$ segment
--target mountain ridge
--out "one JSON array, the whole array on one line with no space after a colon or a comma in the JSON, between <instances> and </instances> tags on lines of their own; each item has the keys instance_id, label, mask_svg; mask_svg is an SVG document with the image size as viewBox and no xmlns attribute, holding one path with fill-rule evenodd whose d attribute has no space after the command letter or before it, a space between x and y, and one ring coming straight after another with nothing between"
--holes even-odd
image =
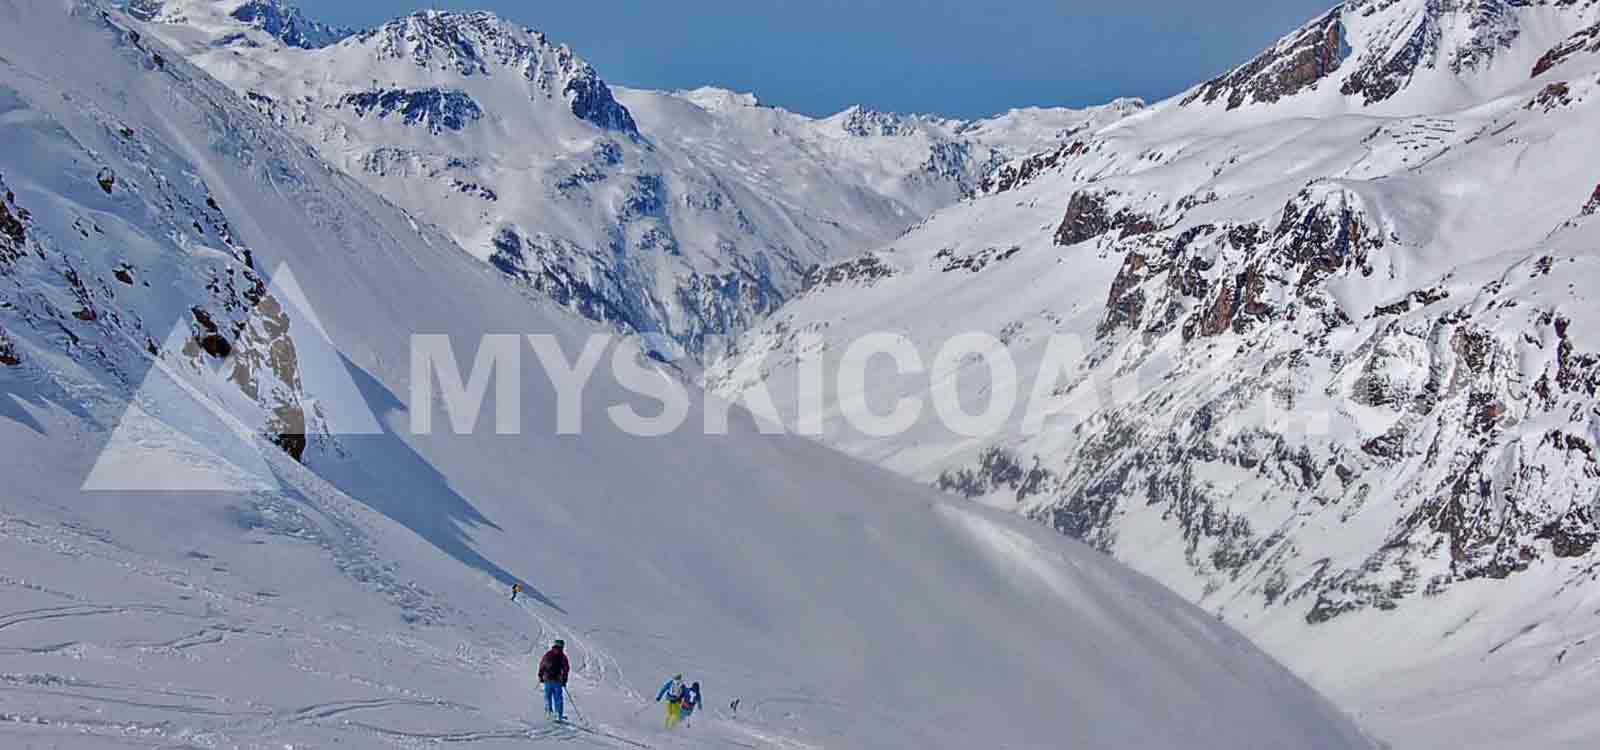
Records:
<instances>
[{"instance_id":1,"label":"mountain ridge","mask_svg":"<svg viewBox=\"0 0 1600 750\"><path fill-rule=\"evenodd\" d=\"M1020 110L978 122L872 112L856 107L829 118L812 118L722 95L613 90L571 49L492 14L422 11L313 50L240 41L230 1L182 0L182 9L145 25L318 147L329 160L374 185L389 199L439 226L513 280L550 296L581 315L657 339L668 355L701 360L796 292L807 269L836 255L889 239L937 209L973 193L982 176L1000 162L1137 108L1132 100L1093 110ZM565 113L548 104L564 98Z\"/></svg>"}]
</instances>

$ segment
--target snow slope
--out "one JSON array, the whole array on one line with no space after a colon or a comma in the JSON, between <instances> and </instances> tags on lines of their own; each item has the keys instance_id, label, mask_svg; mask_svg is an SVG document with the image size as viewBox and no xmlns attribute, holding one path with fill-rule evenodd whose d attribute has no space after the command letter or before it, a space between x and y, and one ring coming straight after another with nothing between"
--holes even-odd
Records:
<instances>
[{"instance_id":1,"label":"snow slope","mask_svg":"<svg viewBox=\"0 0 1600 750\"><path fill-rule=\"evenodd\" d=\"M721 350L725 338L753 324L793 293L805 271L819 262L874 246L975 189L977 177L1000 161L1054 145L1072 131L1136 110L1134 101L1089 111L1035 108L973 123L852 109L820 120L757 104L753 97L712 89L689 92L614 91L572 49L488 13L419 12L314 49L292 44L240 20L239 0L146 0L147 32L158 35L315 145L324 157L399 205L438 225L465 247L495 267L588 317L639 332L662 334L662 346L698 357Z\"/></svg>"},{"instance_id":2,"label":"snow slope","mask_svg":"<svg viewBox=\"0 0 1600 750\"><path fill-rule=\"evenodd\" d=\"M1224 618L1405 747L1559 747L1600 737L1600 721L1582 708L1595 664L1595 541L1600 538L1600 413L1597 407L1600 155L1600 3L1438 2L1346 2L1229 74L1057 148L1008 163L983 182L983 196L940 212L892 244L815 272L807 291L741 340L736 352L708 369L707 383L728 397L764 385L787 425L799 426L802 355L821 352L829 378L823 406L824 441L950 492L1025 515L1109 552ZM991 333L1022 374L1016 386L992 386L983 360L968 355L952 373L895 375L881 359L861 390L841 392L831 380L849 344L872 332L900 333L914 344L925 366L958 333ZM996 433L969 437L944 426L925 397L937 386L951 389L971 413L1010 395L1018 401ZM881 413L908 394L928 403L911 431L884 437L864 433L841 418L846 404L864 399ZM1031 427L1026 410L1043 378L1042 393L1066 411Z\"/></svg>"},{"instance_id":3,"label":"snow slope","mask_svg":"<svg viewBox=\"0 0 1600 750\"><path fill-rule=\"evenodd\" d=\"M41 747L520 747L562 743L601 747L1370 747L1374 745L1327 702L1215 619L1087 548L1009 516L957 502L801 439L760 437L742 416L728 437L633 438L610 425L605 405L658 409L602 369L585 390L582 435L556 436L554 389L525 355L523 380L497 399L519 397L525 431L412 434L408 409L412 334L447 334L464 354L487 332L548 333L571 355L595 329L536 296L520 294L448 238L357 184L226 88L96 3L79 0L0 0L0 207L0 524L0 744ZM530 724L533 659L551 637L566 637L575 655L574 727ZM658 732L651 690L676 670L704 683L711 711L677 734ZM620 345L620 361L647 368L632 342ZM505 598L514 579L530 591L517 605Z\"/></svg>"}]
</instances>

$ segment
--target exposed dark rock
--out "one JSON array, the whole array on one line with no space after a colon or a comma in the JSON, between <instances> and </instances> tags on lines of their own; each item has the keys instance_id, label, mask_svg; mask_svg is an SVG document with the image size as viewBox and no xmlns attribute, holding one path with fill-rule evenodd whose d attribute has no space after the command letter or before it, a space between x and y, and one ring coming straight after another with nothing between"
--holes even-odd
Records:
<instances>
[{"instance_id":1,"label":"exposed dark rock","mask_svg":"<svg viewBox=\"0 0 1600 750\"><path fill-rule=\"evenodd\" d=\"M3 327L0 327L0 365L14 367L21 364L21 356L15 344L10 338Z\"/></svg>"},{"instance_id":2,"label":"exposed dark rock","mask_svg":"<svg viewBox=\"0 0 1600 750\"><path fill-rule=\"evenodd\" d=\"M1541 528L1533 538L1549 542L1551 546L1551 553L1558 558L1572 558L1587 555L1600 539L1600 532L1596 528L1588 508L1575 506L1559 518L1550 522Z\"/></svg>"},{"instance_id":3,"label":"exposed dark rock","mask_svg":"<svg viewBox=\"0 0 1600 750\"><path fill-rule=\"evenodd\" d=\"M1422 67L1436 50L1440 33L1436 21L1430 15L1420 21L1398 51L1376 49L1362 60L1351 75L1345 79L1340 91L1345 95L1361 96L1367 105L1388 100L1407 85L1417 70Z\"/></svg>"},{"instance_id":4,"label":"exposed dark rock","mask_svg":"<svg viewBox=\"0 0 1600 750\"><path fill-rule=\"evenodd\" d=\"M1538 109L1546 113L1558 108L1569 106L1572 102L1570 85L1565 82L1553 82L1546 85L1524 108L1529 110Z\"/></svg>"},{"instance_id":5,"label":"exposed dark rock","mask_svg":"<svg viewBox=\"0 0 1600 750\"><path fill-rule=\"evenodd\" d=\"M1203 85L1184 100L1184 106L1200 100L1207 104L1226 98L1228 109L1232 110L1251 102L1271 103L1313 87L1339 68L1345 57L1344 29L1340 9L1335 9L1244 65Z\"/></svg>"},{"instance_id":6,"label":"exposed dark rock","mask_svg":"<svg viewBox=\"0 0 1600 750\"><path fill-rule=\"evenodd\" d=\"M586 67L586 74L574 76L565 87L564 94L569 97L571 110L574 115L603 129L637 135L637 126L629 111L615 99L609 88L592 69Z\"/></svg>"},{"instance_id":7,"label":"exposed dark rock","mask_svg":"<svg viewBox=\"0 0 1600 750\"><path fill-rule=\"evenodd\" d=\"M846 134L857 137L867 137L871 136L892 137L909 135L916 132L915 128L899 115L872 110L858 105L854 105L844 112L840 127Z\"/></svg>"},{"instance_id":8,"label":"exposed dark rock","mask_svg":"<svg viewBox=\"0 0 1600 750\"><path fill-rule=\"evenodd\" d=\"M1031 155L1002 167L997 172L985 176L980 182L978 187L980 192L997 194L1007 192L1030 182L1039 175L1058 166L1066 159L1086 153L1089 147L1082 141L1075 141L1052 152Z\"/></svg>"},{"instance_id":9,"label":"exposed dark rock","mask_svg":"<svg viewBox=\"0 0 1600 750\"><path fill-rule=\"evenodd\" d=\"M1148 278L1147 271L1148 265L1146 257L1137 252L1130 252L1125 257L1123 265L1112 285L1106 304L1106 312L1098 329L1098 335L1102 337L1121 327L1137 328L1140 324L1140 319L1146 300L1144 292L1137 288Z\"/></svg>"},{"instance_id":10,"label":"exposed dark rock","mask_svg":"<svg viewBox=\"0 0 1600 750\"><path fill-rule=\"evenodd\" d=\"M1263 300L1266 289L1266 277L1259 264L1254 263L1229 280L1225 280L1218 288L1209 306L1205 308L1197 321L1192 321L1185 329L1186 337L1192 337L1197 334L1202 337L1216 336L1231 330L1242 333L1250 328L1252 324L1272 317L1272 308Z\"/></svg>"},{"instance_id":11,"label":"exposed dark rock","mask_svg":"<svg viewBox=\"0 0 1600 750\"><path fill-rule=\"evenodd\" d=\"M192 313L201 330L192 338L192 343L200 349L216 359L225 359L233 353L233 347L221 333L217 325L209 313L199 306L192 308Z\"/></svg>"},{"instance_id":12,"label":"exposed dark rock","mask_svg":"<svg viewBox=\"0 0 1600 750\"><path fill-rule=\"evenodd\" d=\"M1074 194L1070 200L1064 217L1055 234L1055 244L1063 246L1075 245L1103 235L1111 229L1109 216L1104 195L1089 191L1081 191Z\"/></svg>"},{"instance_id":13,"label":"exposed dark rock","mask_svg":"<svg viewBox=\"0 0 1600 750\"><path fill-rule=\"evenodd\" d=\"M977 467L943 471L934 484L942 491L958 494L970 499L980 497L1003 490L1012 492L1015 499L1019 503L1045 490L1047 482L1054 480L1054 475L1042 467L1036 457L1031 468L1024 467L1020 459L1013 453L998 446L990 446L981 453Z\"/></svg>"},{"instance_id":14,"label":"exposed dark rock","mask_svg":"<svg viewBox=\"0 0 1600 750\"><path fill-rule=\"evenodd\" d=\"M1600 22L1576 33L1550 50L1537 62L1532 71L1532 77L1537 77L1565 62L1574 55L1582 52L1595 53L1600 52Z\"/></svg>"},{"instance_id":15,"label":"exposed dark rock","mask_svg":"<svg viewBox=\"0 0 1600 750\"><path fill-rule=\"evenodd\" d=\"M381 120L398 113L406 126L424 125L435 135L448 131L459 131L482 118L483 110L466 92L450 89L429 88L425 89L398 89L372 90L347 94L339 100L340 106L350 106L361 118L372 112Z\"/></svg>"},{"instance_id":16,"label":"exposed dark rock","mask_svg":"<svg viewBox=\"0 0 1600 750\"><path fill-rule=\"evenodd\" d=\"M21 209L14 207L14 196L7 190L4 195L4 200L0 202L0 264L15 262L23 253L27 237L26 227L21 219L26 215Z\"/></svg>"},{"instance_id":17,"label":"exposed dark rock","mask_svg":"<svg viewBox=\"0 0 1600 750\"><path fill-rule=\"evenodd\" d=\"M1381 248L1383 243L1380 236L1368 228L1362 216L1346 201L1315 200L1309 192L1303 191L1298 197L1286 204L1282 219L1274 234L1289 265L1302 269L1295 286L1303 294L1310 291L1324 279L1342 270L1358 270L1365 275L1372 275L1369 252Z\"/></svg>"},{"instance_id":18,"label":"exposed dark rock","mask_svg":"<svg viewBox=\"0 0 1600 750\"><path fill-rule=\"evenodd\" d=\"M296 8L278 0L251 0L237 7L231 14L234 19L262 30L288 45L305 49L314 49L330 45L352 34L350 30L325 25L308 19Z\"/></svg>"},{"instance_id":19,"label":"exposed dark rock","mask_svg":"<svg viewBox=\"0 0 1600 750\"><path fill-rule=\"evenodd\" d=\"M878 256L870 254L826 266L816 266L806 274L802 286L802 293L847 284L871 286L881 280L894 275L894 269L882 261Z\"/></svg>"},{"instance_id":20,"label":"exposed dark rock","mask_svg":"<svg viewBox=\"0 0 1600 750\"><path fill-rule=\"evenodd\" d=\"M935 261L943 261L942 272L966 271L974 273L980 272L990 264L1009 260L1021 251L1021 247L1016 245L1005 248L987 247L977 252L966 255L957 256L953 248L942 248L935 256Z\"/></svg>"},{"instance_id":21,"label":"exposed dark rock","mask_svg":"<svg viewBox=\"0 0 1600 750\"><path fill-rule=\"evenodd\" d=\"M490 188L475 182L468 182L452 178L452 185L458 192L480 198L481 199L492 202L498 201L498 194Z\"/></svg>"}]
</instances>

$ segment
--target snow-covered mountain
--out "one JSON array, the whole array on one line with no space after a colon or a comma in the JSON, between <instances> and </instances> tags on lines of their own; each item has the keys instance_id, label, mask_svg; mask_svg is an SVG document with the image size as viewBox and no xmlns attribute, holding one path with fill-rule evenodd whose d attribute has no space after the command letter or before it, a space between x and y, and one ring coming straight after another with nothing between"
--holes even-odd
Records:
<instances>
[{"instance_id":1,"label":"snow-covered mountain","mask_svg":"<svg viewBox=\"0 0 1600 750\"><path fill-rule=\"evenodd\" d=\"M398 204L432 222L498 269L592 319L664 337L662 344L698 358L768 314L798 289L805 271L821 262L883 243L934 211L974 191L978 177L1006 159L1041 149L1139 108L1133 100L1089 111L1032 108L973 123L854 109L820 120L761 105L753 97L715 89L681 92L615 91L572 49L488 13L418 12L327 45L281 42L263 25L236 0L142 0L147 28L314 144L323 156Z\"/></svg>"},{"instance_id":2,"label":"snow-covered mountain","mask_svg":"<svg viewBox=\"0 0 1600 750\"><path fill-rule=\"evenodd\" d=\"M0 0L0 472L0 744L9 747L415 747L467 742L475 746L963 748L974 747L1371 747L1373 743L1315 693L1226 626L1103 556L1020 519L953 500L805 440L760 436L748 417L735 416L730 436L631 437L609 421L607 404L653 411L637 381L668 382L630 341L585 386L580 435L556 435L557 393L544 371L498 372L490 411L522 413L526 429L413 432L413 335L444 335L464 355L488 332L544 333L570 357L598 328L512 286L445 236L322 160L314 149L109 7L90 0ZM570 724L531 722L533 659L554 637L566 638L574 661ZM673 671L703 682L708 703L689 728L668 734L648 696ZM508 601L510 582L523 582L527 596Z\"/></svg>"},{"instance_id":3,"label":"snow-covered mountain","mask_svg":"<svg viewBox=\"0 0 1600 750\"><path fill-rule=\"evenodd\" d=\"M874 369L862 392L826 392L824 440L959 495L1024 514L1113 554L1223 617L1407 747L1549 747L1592 743L1600 724L1586 708L1600 635L1594 579L1600 524L1600 94L1600 4L1590 1L1351 0L1294 32L1251 62L1145 111L1001 167L981 183L982 197L951 207L881 249L818 270L803 294L741 340L736 353L707 370L707 383L728 396L764 383L789 425L798 425L802 360L821 351L833 373L849 344L874 331L906 335L927 364L955 334L977 330L997 336L1023 375L1017 387L991 387L985 361L969 354L953 371L899 375ZM998 433L971 438L946 429L929 408L911 431L882 438L855 430L839 414L862 399L880 410L937 386L953 390L970 412L1014 395L1018 403ZM1039 393L1066 412L1030 425L1024 407Z\"/></svg>"}]
</instances>

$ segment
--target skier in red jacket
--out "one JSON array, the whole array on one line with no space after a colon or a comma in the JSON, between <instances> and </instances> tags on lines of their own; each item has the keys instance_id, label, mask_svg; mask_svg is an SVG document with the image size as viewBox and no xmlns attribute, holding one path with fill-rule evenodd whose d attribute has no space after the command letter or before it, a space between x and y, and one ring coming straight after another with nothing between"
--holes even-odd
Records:
<instances>
[{"instance_id":1,"label":"skier in red jacket","mask_svg":"<svg viewBox=\"0 0 1600 750\"><path fill-rule=\"evenodd\" d=\"M538 670L538 679L543 684L547 717L559 721L565 721L563 693L569 677L569 663L564 651L564 641L558 638L541 659Z\"/></svg>"}]
</instances>

